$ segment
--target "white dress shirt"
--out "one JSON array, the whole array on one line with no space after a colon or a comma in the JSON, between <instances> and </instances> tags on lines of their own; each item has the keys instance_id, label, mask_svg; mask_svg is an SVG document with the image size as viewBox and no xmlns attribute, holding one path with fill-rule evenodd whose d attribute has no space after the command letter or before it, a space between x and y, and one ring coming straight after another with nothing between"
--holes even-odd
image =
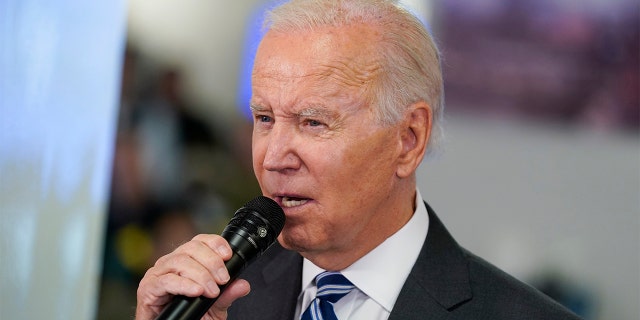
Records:
<instances>
[{"instance_id":1,"label":"white dress shirt","mask_svg":"<svg viewBox=\"0 0 640 320\"><path fill-rule=\"evenodd\" d=\"M361 320L382 320L387 319L410 272L416 261L425 239L428 231L429 220L427 210L419 191L417 191L415 202L416 210L410 220L399 230L370 252L345 269L341 270L342 274L355 285L355 289L334 304L334 310L338 319ZM317 289L314 283L315 276L325 271L304 258L302 277L302 291L298 298L295 320L299 318L315 297Z\"/></svg>"}]
</instances>

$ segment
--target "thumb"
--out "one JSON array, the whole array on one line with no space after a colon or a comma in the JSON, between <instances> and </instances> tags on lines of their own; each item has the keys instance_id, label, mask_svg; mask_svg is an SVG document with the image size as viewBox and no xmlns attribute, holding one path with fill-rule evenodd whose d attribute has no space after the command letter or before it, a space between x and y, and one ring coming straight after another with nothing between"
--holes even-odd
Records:
<instances>
[{"instance_id":1,"label":"thumb","mask_svg":"<svg viewBox=\"0 0 640 320\"><path fill-rule=\"evenodd\" d=\"M218 298L206 315L203 319L224 320L227 318L227 311L234 301L249 294L250 290L250 285L246 280L242 279L237 279L226 287L226 288Z\"/></svg>"}]
</instances>

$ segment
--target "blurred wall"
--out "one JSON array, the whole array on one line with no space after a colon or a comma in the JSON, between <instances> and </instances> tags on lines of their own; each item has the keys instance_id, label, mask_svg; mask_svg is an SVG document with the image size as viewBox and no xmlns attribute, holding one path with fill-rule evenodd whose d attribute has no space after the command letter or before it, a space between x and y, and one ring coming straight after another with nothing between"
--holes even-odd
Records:
<instances>
[{"instance_id":1,"label":"blurred wall","mask_svg":"<svg viewBox=\"0 0 640 320\"><path fill-rule=\"evenodd\" d=\"M125 31L125 1L93 1L89 2L32 0L0 1L0 260L0 319L92 319L95 315L101 260L103 225L113 147L121 62Z\"/></svg>"},{"instance_id":2,"label":"blurred wall","mask_svg":"<svg viewBox=\"0 0 640 320\"><path fill-rule=\"evenodd\" d=\"M184 77L184 94L197 109L208 115L206 120L222 127L227 127L230 119L236 116L236 97L243 46L245 39L247 19L263 0L235 1L209 1L189 0L183 1L161 0L157 1L139 0L131 0L129 5L128 26L128 39L141 54L146 56L155 64L168 65L180 70ZM216 108L212 114L211 106Z\"/></svg>"}]
</instances>

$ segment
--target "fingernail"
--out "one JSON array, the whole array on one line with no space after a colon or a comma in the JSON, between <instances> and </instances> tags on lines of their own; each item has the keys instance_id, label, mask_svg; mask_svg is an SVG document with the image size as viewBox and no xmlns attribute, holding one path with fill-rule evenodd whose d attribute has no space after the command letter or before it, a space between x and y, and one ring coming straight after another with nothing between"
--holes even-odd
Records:
<instances>
[{"instance_id":1,"label":"fingernail","mask_svg":"<svg viewBox=\"0 0 640 320\"><path fill-rule=\"evenodd\" d=\"M218 252L222 255L227 256L231 255L231 251L225 246L219 246L218 248Z\"/></svg>"},{"instance_id":2,"label":"fingernail","mask_svg":"<svg viewBox=\"0 0 640 320\"><path fill-rule=\"evenodd\" d=\"M209 281L208 283L207 281L207 287L211 294L214 295L218 295L219 293L219 288L217 284L213 281Z\"/></svg>"},{"instance_id":3,"label":"fingernail","mask_svg":"<svg viewBox=\"0 0 640 320\"><path fill-rule=\"evenodd\" d=\"M227 271L224 269L218 269L217 273L219 280L225 283L229 280L229 276Z\"/></svg>"}]
</instances>

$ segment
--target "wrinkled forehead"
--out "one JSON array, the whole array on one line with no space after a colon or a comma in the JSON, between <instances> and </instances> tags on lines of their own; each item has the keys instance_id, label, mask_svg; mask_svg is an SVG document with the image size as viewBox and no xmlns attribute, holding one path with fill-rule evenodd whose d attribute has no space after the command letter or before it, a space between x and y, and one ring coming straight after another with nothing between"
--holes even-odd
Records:
<instances>
[{"instance_id":1,"label":"wrinkled forehead","mask_svg":"<svg viewBox=\"0 0 640 320\"><path fill-rule=\"evenodd\" d=\"M259 47L256 57L253 75L254 82L266 78L286 80L303 79L328 82L335 85L364 88L369 86L381 71L381 65L375 47L376 31L361 25L356 25L347 27L324 27L313 30L283 32L268 31Z\"/></svg>"}]
</instances>

